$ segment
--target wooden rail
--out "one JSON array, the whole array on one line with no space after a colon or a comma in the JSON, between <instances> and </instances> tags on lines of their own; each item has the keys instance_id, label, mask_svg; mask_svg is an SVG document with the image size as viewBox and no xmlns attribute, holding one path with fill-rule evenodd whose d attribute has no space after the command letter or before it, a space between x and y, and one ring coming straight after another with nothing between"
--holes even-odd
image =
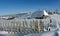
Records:
<instances>
[{"instance_id":1,"label":"wooden rail","mask_svg":"<svg viewBox=\"0 0 60 36\"><path fill-rule=\"evenodd\" d=\"M37 32L41 32L42 31L43 32L44 31L44 27L42 26L44 26L43 21L39 19L39 21L38 20L34 20L36 19L32 20L28 20L30 21L26 20L20 21L14 21L16 22L11 21L7 22L7 23L6 25L6 21L5 21L1 23L0 21L1 25L0 23L1 26L0 27L1 31L8 31L9 34L10 32L13 33L11 32L18 33L26 33ZM38 21L39 23L39 24L38 26ZM4 29L5 28L7 29ZM39 29L40 29L40 30L39 31Z\"/></svg>"}]
</instances>

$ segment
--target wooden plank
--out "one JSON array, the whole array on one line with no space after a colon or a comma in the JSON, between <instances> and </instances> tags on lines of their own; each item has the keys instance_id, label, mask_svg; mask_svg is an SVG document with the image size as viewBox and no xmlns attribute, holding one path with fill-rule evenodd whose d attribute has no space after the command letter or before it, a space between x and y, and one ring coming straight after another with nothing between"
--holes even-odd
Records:
<instances>
[{"instance_id":1,"label":"wooden plank","mask_svg":"<svg viewBox=\"0 0 60 36\"><path fill-rule=\"evenodd\" d=\"M38 21L36 20L34 21L34 25L35 29L34 27L36 33L37 31L38 33Z\"/></svg>"},{"instance_id":2,"label":"wooden plank","mask_svg":"<svg viewBox=\"0 0 60 36\"><path fill-rule=\"evenodd\" d=\"M30 32L32 32L32 21L30 21Z\"/></svg>"},{"instance_id":3,"label":"wooden plank","mask_svg":"<svg viewBox=\"0 0 60 36\"><path fill-rule=\"evenodd\" d=\"M40 22L40 31L43 32L44 30L44 25L41 19Z\"/></svg>"},{"instance_id":4,"label":"wooden plank","mask_svg":"<svg viewBox=\"0 0 60 36\"><path fill-rule=\"evenodd\" d=\"M26 24L25 28L27 28L25 30L27 34L28 31L28 25L26 19L25 21L25 26Z\"/></svg>"}]
</instances>

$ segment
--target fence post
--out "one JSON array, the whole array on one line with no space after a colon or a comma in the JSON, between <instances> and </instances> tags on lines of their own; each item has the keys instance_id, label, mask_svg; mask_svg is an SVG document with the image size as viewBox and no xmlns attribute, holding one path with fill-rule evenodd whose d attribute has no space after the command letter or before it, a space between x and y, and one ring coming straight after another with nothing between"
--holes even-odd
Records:
<instances>
[{"instance_id":1,"label":"fence post","mask_svg":"<svg viewBox=\"0 0 60 36\"><path fill-rule=\"evenodd\" d=\"M34 21L34 25L35 29L34 27L36 33L37 31L38 33L38 21L36 20Z\"/></svg>"},{"instance_id":2,"label":"fence post","mask_svg":"<svg viewBox=\"0 0 60 36\"><path fill-rule=\"evenodd\" d=\"M30 32L34 31L32 29L32 21L30 21Z\"/></svg>"},{"instance_id":3,"label":"fence post","mask_svg":"<svg viewBox=\"0 0 60 36\"><path fill-rule=\"evenodd\" d=\"M14 28L14 33L16 33L17 32L16 27L16 23L15 21Z\"/></svg>"},{"instance_id":4,"label":"fence post","mask_svg":"<svg viewBox=\"0 0 60 36\"><path fill-rule=\"evenodd\" d=\"M23 32L22 27L21 20L20 22L20 32L22 33Z\"/></svg>"},{"instance_id":5,"label":"fence post","mask_svg":"<svg viewBox=\"0 0 60 36\"><path fill-rule=\"evenodd\" d=\"M40 31L43 32L44 30L44 25L41 19L40 22Z\"/></svg>"},{"instance_id":6,"label":"fence post","mask_svg":"<svg viewBox=\"0 0 60 36\"><path fill-rule=\"evenodd\" d=\"M22 26L23 24L22 29L22 33L26 32L25 31L24 28L25 30L24 21L22 21Z\"/></svg>"},{"instance_id":7,"label":"fence post","mask_svg":"<svg viewBox=\"0 0 60 36\"><path fill-rule=\"evenodd\" d=\"M9 22L8 23L8 30L7 28L8 33L10 33L10 29Z\"/></svg>"},{"instance_id":8,"label":"fence post","mask_svg":"<svg viewBox=\"0 0 60 36\"><path fill-rule=\"evenodd\" d=\"M28 30L28 25L26 19L25 21L25 26L26 24L25 28L27 29L25 29L27 34Z\"/></svg>"}]
</instances>

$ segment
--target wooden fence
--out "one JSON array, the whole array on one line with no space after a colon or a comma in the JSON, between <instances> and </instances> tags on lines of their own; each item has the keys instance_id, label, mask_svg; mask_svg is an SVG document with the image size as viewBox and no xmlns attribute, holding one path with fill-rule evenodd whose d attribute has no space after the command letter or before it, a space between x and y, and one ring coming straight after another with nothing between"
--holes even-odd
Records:
<instances>
[{"instance_id":1,"label":"wooden fence","mask_svg":"<svg viewBox=\"0 0 60 36\"><path fill-rule=\"evenodd\" d=\"M38 19L25 19L21 20L16 20L18 21L14 20L15 21L7 20L2 20L2 23L0 20L0 31L8 31L9 34L10 32L13 33L11 32L18 33L25 33L38 32L43 32L44 30L44 23L43 25L44 22L42 20Z\"/></svg>"}]
</instances>

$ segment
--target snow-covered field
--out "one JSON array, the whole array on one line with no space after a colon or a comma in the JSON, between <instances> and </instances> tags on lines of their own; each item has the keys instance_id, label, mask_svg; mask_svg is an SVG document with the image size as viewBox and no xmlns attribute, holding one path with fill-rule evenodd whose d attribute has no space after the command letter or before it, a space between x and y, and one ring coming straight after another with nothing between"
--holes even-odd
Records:
<instances>
[{"instance_id":1,"label":"snow-covered field","mask_svg":"<svg viewBox=\"0 0 60 36\"><path fill-rule=\"evenodd\" d=\"M53 26L55 27L51 27L51 31L47 31L46 28L45 30L44 28L45 32L33 33L28 33L16 34L9 34L8 32L4 31L0 31L0 36L60 36L60 31L55 31L58 27L60 30L60 25L56 25L59 24L60 24L60 15L56 14L52 15L49 15L51 16L45 19L43 19L44 23L44 26L48 26L46 25L51 22L50 21L51 18L53 22L51 24L55 25ZM16 18L18 19L10 20L11 21L7 20L9 21L5 20L3 21L2 19L2 21L0 20L0 22L4 21L2 22L4 22L7 24L9 23L6 23L6 22L15 21L15 22L18 21L19 22L20 21L24 21L24 20L28 21L28 24L31 23L29 21L31 20L31 21L36 19L22 19ZM38 21L40 20L38 19L37 19ZM28 26L30 27L29 24ZM15 24L16 23L14 23L14 24ZM33 23L32 22L32 24L33 24ZM39 24L39 23L38 22L38 24ZM6 26L7 26L8 25L6 25ZM1 24L1 23L0 23L0 24Z\"/></svg>"},{"instance_id":2,"label":"snow-covered field","mask_svg":"<svg viewBox=\"0 0 60 36\"><path fill-rule=\"evenodd\" d=\"M23 34L25 33L21 34L9 34L3 31L2 30L2 34L0 30L0 32L0 36L60 36L60 31L51 31L43 32L35 33L31 33Z\"/></svg>"},{"instance_id":3,"label":"snow-covered field","mask_svg":"<svg viewBox=\"0 0 60 36\"><path fill-rule=\"evenodd\" d=\"M23 36L60 36L60 31L46 31L48 32L43 32L37 33L33 33L25 35Z\"/></svg>"}]
</instances>

